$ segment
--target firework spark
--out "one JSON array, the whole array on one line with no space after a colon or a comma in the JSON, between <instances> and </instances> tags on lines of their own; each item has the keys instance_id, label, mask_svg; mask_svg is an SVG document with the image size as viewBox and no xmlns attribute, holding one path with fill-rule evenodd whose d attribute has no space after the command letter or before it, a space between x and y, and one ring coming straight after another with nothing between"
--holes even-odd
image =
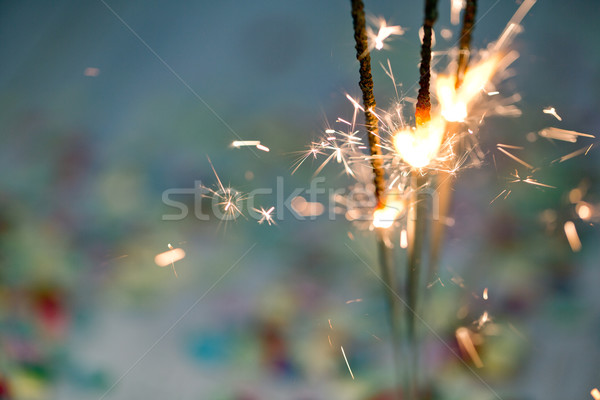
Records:
<instances>
[{"instance_id":1,"label":"firework spark","mask_svg":"<svg viewBox=\"0 0 600 400\"><path fill-rule=\"evenodd\" d=\"M542 110L544 114L549 114L555 117L558 121L562 121L562 119L557 113L555 108L553 107L549 107Z\"/></svg>"},{"instance_id":2,"label":"firework spark","mask_svg":"<svg viewBox=\"0 0 600 400\"><path fill-rule=\"evenodd\" d=\"M469 329L464 327L461 327L456 330L456 337L458 342L462 350L467 353L477 368L483 368L483 363L481 360L473 342L472 333Z\"/></svg>"},{"instance_id":3,"label":"firework spark","mask_svg":"<svg viewBox=\"0 0 600 400\"><path fill-rule=\"evenodd\" d=\"M275 209L275 207L273 206L266 210L262 207L259 208L261 209L255 209L253 210L261 215L261 217L258 221L259 225L265 222L270 226L270 225L275 224L275 222L273 218L272 213Z\"/></svg>"},{"instance_id":4,"label":"firework spark","mask_svg":"<svg viewBox=\"0 0 600 400\"><path fill-rule=\"evenodd\" d=\"M342 354L348 369L351 376L354 381L355 378L351 368L345 353L343 346L340 346Z\"/></svg>"},{"instance_id":5,"label":"firework spark","mask_svg":"<svg viewBox=\"0 0 600 400\"><path fill-rule=\"evenodd\" d=\"M377 34L370 28L368 30L369 43L370 43L369 47L374 48L381 51L384 47L384 41L389 37L393 35L403 35L406 31L400 26L388 26L386 21L382 18L371 18L373 24L379 27Z\"/></svg>"},{"instance_id":6,"label":"firework spark","mask_svg":"<svg viewBox=\"0 0 600 400\"><path fill-rule=\"evenodd\" d=\"M160 267L164 267L170 265L171 265L174 273L175 277L178 277L178 275L175 268L174 263L183 259L186 254L184 250L180 248L175 248L169 243L168 245L169 251L164 252L156 255L154 260L156 264Z\"/></svg>"},{"instance_id":7,"label":"firework spark","mask_svg":"<svg viewBox=\"0 0 600 400\"><path fill-rule=\"evenodd\" d=\"M573 252L578 252L581 250L582 246L581 242L574 223L571 221L567 221L564 225L564 231L570 246Z\"/></svg>"}]
</instances>

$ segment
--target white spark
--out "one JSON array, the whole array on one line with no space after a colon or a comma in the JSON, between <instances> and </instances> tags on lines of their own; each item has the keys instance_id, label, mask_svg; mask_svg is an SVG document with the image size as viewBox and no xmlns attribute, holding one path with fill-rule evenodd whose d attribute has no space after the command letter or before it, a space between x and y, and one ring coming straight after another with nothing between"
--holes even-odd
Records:
<instances>
[{"instance_id":1,"label":"white spark","mask_svg":"<svg viewBox=\"0 0 600 400\"><path fill-rule=\"evenodd\" d=\"M351 376L354 381L355 378L352 371L345 353L344 350L343 346L340 346L341 350L342 353L347 366Z\"/></svg>"}]
</instances>

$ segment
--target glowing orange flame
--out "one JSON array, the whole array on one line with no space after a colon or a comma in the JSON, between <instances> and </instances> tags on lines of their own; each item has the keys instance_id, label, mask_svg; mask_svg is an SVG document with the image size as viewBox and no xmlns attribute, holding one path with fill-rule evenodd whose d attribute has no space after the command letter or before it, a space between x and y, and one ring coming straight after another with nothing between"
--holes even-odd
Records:
<instances>
[{"instance_id":1,"label":"glowing orange flame","mask_svg":"<svg viewBox=\"0 0 600 400\"><path fill-rule=\"evenodd\" d=\"M461 122L466 119L469 105L472 101L480 92L496 71L498 67L501 57L496 54L467 69L461 86L457 89L455 88L456 82L456 77L449 75L441 75L437 77L436 84L436 91L441 107L441 115L446 121L453 122Z\"/></svg>"}]
</instances>

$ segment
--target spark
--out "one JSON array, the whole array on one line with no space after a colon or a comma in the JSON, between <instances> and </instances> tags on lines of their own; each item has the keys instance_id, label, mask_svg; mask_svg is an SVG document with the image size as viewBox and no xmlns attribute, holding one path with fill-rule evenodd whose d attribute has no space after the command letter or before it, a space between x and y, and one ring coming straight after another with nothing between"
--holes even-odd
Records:
<instances>
[{"instance_id":1,"label":"spark","mask_svg":"<svg viewBox=\"0 0 600 400\"><path fill-rule=\"evenodd\" d=\"M555 188L557 187L546 184L544 184L533 179L529 177L527 178L522 180L522 182L527 183L529 184L543 187L557 189Z\"/></svg>"},{"instance_id":2,"label":"spark","mask_svg":"<svg viewBox=\"0 0 600 400\"><path fill-rule=\"evenodd\" d=\"M371 40L371 43L374 43L374 48L381 51L384 47L384 40L393 35L403 35L406 31L400 26L388 26L386 21L383 18L375 19L375 23L379 25L379 29L376 35L370 28L368 34L368 35Z\"/></svg>"},{"instance_id":3,"label":"spark","mask_svg":"<svg viewBox=\"0 0 600 400\"><path fill-rule=\"evenodd\" d=\"M521 146L518 146L503 144L498 143L497 146L500 147L514 149L522 150L525 149Z\"/></svg>"},{"instance_id":4,"label":"spark","mask_svg":"<svg viewBox=\"0 0 600 400\"><path fill-rule=\"evenodd\" d=\"M592 206L586 203L582 202L576 205L576 212L581 219L583 220L587 220L591 218L593 214L593 210Z\"/></svg>"},{"instance_id":5,"label":"spark","mask_svg":"<svg viewBox=\"0 0 600 400\"><path fill-rule=\"evenodd\" d=\"M493 92L488 92L487 95L490 96L494 96L499 94L501 92L495 91L491 91Z\"/></svg>"},{"instance_id":6,"label":"spark","mask_svg":"<svg viewBox=\"0 0 600 400\"><path fill-rule=\"evenodd\" d=\"M408 246L408 242L407 231L406 229L402 229L400 233L400 247L404 249L406 249Z\"/></svg>"},{"instance_id":7,"label":"spark","mask_svg":"<svg viewBox=\"0 0 600 400\"><path fill-rule=\"evenodd\" d=\"M482 294L484 300L488 300L488 288L486 288L488 287L484 288L483 292L483 296Z\"/></svg>"},{"instance_id":8,"label":"spark","mask_svg":"<svg viewBox=\"0 0 600 400\"><path fill-rule=\"evenodd\" d=\"M442 287L446 287L445 286L440 278L441 277L437 277L434 281L428 284L427 287L429 289L439 282Z\"/></svg>"},{"instance_id":9,"label":"spark","mask_svg":"<svg viewBox=\"0 0 600 400\"><path fill-rule=\"evenodd\" d=\"M578 156L583 154L587 155L587 154L594 144L591 145L580 149L579 149L557 159L552 162L553 163L557 162L561 163L570 159Z\"/></svg>"},{"instance_id":10,"label":"spark","mask_svg":"<svg viewBox=\"0 0 600 400\"><path fill-rule=\"evenodd\" d=\"M451 24L454 25L458 25L460 20L460 14L462 10L465 6L465 0L451 0Z\"/></svg>"},{"instance_id":11,"label":"spark","mask_svg":"<svg viewBox=\"0 0 600 400\"><path fill-rule=\"evenodd\" d=\"M541 136L549 139L553 139L575 143L578 137L582 137L595 138L595 136L593 135L577 132L575 131L562 129L553 127L549 127L542 130L538 133Z\"/></svg>"},{"instance_id":12,"label":"spark","mask_svg":"<svg viewBox=\"0 0 600 400\"><path fill-rule=\"evenodd\" d=\"M520 177L517 170L515 170L514 177L517 178L509 182L511 183L515 183L520 182L526 183L532 185L549 188L556 189L556 187L542 183L534 179L530 176L529 176L524 179ZM505 198L509 196L507 194L507 196Z\"/></svg>"},{"instance_id":13,"label":"spark","mask_svg":"<svg viewBox=\"0 0 600 400\"><path fill-rule=\"evenodd\" d=\"M483 364L478 354L472 339L472 333L467 327L461 327L456 330L456 337L460 346L469 356L477 368L482 368Z\"/></svg>"},{"instance_id":14,"label":"spark","mask_svg":"<svg viewBox=\"0 0 600 400\"><path fill-rule=\"evenodd\" d=\"M364 300L361 298L356 298L358 299L349 300L344 303L349 304L358 302L362 302Z\"/></svg>"},{"instance_id":15,"label":"spark","mask_svg":"<svg viewBox=\"0 0 600 400\"><path fill-rule=\"evenodd\" d=\"M256 146L260 145L260 141L256 140L249 140L245 141L234 141L232 142L232 146L237 148L249 146Z\"/></svg>"},{"instance_id":16,"label":"spark","mask_svg":"<svg viewBox=\"0 0 600 400\"><path fill-rule=\"evenodd\" d=\"M257 140L247 140L245 141L233 141L231 145L231 146L236 148L247 147L255 147L260 150L267 152L271 151L270 150L269 148L261 144L261 142Z\"/></svg>"},{"instance_id":17,"label":"spark","mask_svg":"<svg viewBox=\"0 0 600 400\"><path fill-rule=\"evenodd\" d=\"M156 264L160 267L164 267L170 265L171 265L174 273L177 278L178 276L174 264L174 262L180 261L184 258L186 254L184 250L180 248L173 248L170 243L167 247L171 250L156 255L154 260Z\"/></svg>"},{"instance_id":18,"label":"spark","mask_svg":"<svg viewBox=\"0 0 600 400\"><path fill-rule=\"evenodd\" d=\"M221 200L216 204L221 207L225 215L225 220L234 219L243 214L239 206L242 201L246 198L243 194L232 188L224 186L215 169L210 158L207 159L217 180L217 190L205 187L214 198Z\"/></svg>"},{"instance_id":19,"label":"spark","mask_svg":"<svg viewBox=\"0 0 600 400\"><path fill-rule=\"evenodd\" d=\"M275 209L274 205L272 207L267 210L266 210L262 207L259 209L255 209L253 210L259 213L260 213L261 217L258 221L259 224L261 224L266 221L269 226L273 224L275 224L275 222L273 219L272 213Z\"/></svg>"},{"instance_id":20,"label":"spark","mask_svg":"<svg viewBox=\"0 0 600 400\"><path fill-rule=\"evenodd\" d=\"M340 346L341 350L342 353L347 366L351 376L353 380L355 379L351 368L350 366L344 350L343 346Z\"/></svg>"},{"instance_id":21,"label":"spark","mask_svg":"<svg viewBox=\"0 0 600 400\"><path fill-rule=\"evenodd\" d=\"M360 105L358 101L357 101L352 97L348 94L346 94L346 98L352 103L355 109L359 109L362 111L364 111L364 108Z\"/></svg>"},{"instance_id":22,"label":"spark","mask_svg":"<svg viewBox=\"0 0 600 400\"><path fill-rule=\"evenodd\" d=\"M485 311L476 322L478 326L477 327L478 330L482 330L481 329L487 322L491 321L491 320L487 311Z\"/></svg>"},{"instance_id":23,"label":"spark","mask_svg":"<svg viewBox=\"0 0 600 400\"><path fill-rule=\"evenodd\" d=\"M543 108L543 113L553 115L558 121L562 121L562 119L557 113L554 107L549 107L544 109Z\"/></svg>"},{"instance_id":24,"label":"spark","mask_svg":"<svg viewBox=\"0 0 600 400\"><path fill-rule=\"evenodd\" d=\"M590 393L594 400L600 400L600 390L598 390L597 388L593 388Z\"/></svg>"},{"instance_id":25,"label":"spark","mask_svg":"<svg viewBox=\"0 0 600 400\"><path fill-rule=\"evenodd\" d=\"M96 77L99 75L100 71L98 68L90 67L89 67L84 70L84 76L91 77Z\"/></svg>"},{"instance_id":26,"label":"spark","mask_svg":"<svg viewBox=\"0 0 600 400\"><path fill-rule=\"evenodd\" d=\"M508 190L505 189L497 195L490 203L490 205L495 201L503 194Z\"/></svg>"},{"instance_id":27,"label":"spark","mask_svg":"<svg viewBox=\"0 0 600 400\"><path fill-rule=\"evenodd\" d=\"M372 336L377 340L381 342L382 341L381 338L380 338L377 336L371 333L371 337Z\"/></svg>"},{"instance_id":28,"label":"spark","mask_svg":"<svg viewBox=\"0 0 600 400\"><path fill-rule=\"evenodd\" d=\"M564 231L570 246L573 252L578 252L582 249L582 245L576 229L575 224L571 221L567 221L564 225Z\"/></svg>"},{"instance_id":29,"label":"spark","mask_svg":"<svg viewBox=\"0 0 600 400\"><path fill-rule=\"evenodd\" d=\"M504 30L500 36L494 47L495 51L499 51L505 47L511 42L513 37L521 30L519 25L525 16L536 2L536 0L525 0L518 9L513 16L506 26Z\"/></svg>"},{"instance_id":30,"label":"spark","mask_svg":"<svg viewBox=\"0 0 600 400\"><path fill-rule=\"evenodd\" d=\"M175 268L174 264L174 260L171 261L172 269L176 278L178 278L178 275ZM171 250L173 250L173 245L172 247L171 243L168 243L168 248Z\"/></svg>"},{"instance_id":31,"label":"spark","mask_svg":"<svg viewBox=\"0 0 600 400\"><path fill-rule=\"evenodd\" d=\"M498 146L497 149L505 154L517 162L521 164L530 169L534 169L534 167L517 157L507 151L501 147Z\"/></svg>"}]
</instances>

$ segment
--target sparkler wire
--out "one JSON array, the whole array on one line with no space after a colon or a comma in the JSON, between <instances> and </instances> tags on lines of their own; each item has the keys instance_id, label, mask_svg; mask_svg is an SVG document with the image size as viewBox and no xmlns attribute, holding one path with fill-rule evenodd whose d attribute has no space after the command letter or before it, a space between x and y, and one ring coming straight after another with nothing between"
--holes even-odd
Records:
<instances>
[{"instance_id":1,"label":"sparkler wire","mask_svg":"<svg viewBox=\"0 0 600 400\"><path fill-rule=\"evenodd\" d=\"M382 154L379 133L378 118L373 112L376 106L373 90L373 81L371 71L371 64L366 27L364 4L362 0L351 0L351 12L353 21L356 55L360 65L359 71L360 75L359 86L362 92L366 127L368 134L372 168L374 173L375 195L378 208L385 206L383 199L386 185ZM400 376L400 325L399 306L393 294L397 285L394 276L394 260L393 251L385 242L384 231L377 229L377 242L383 281L385 285L385 290L389 311L396 376L398 383L401 383ZM401 397L400 392L394 391L396 396ZM386 288L392 288L390 293Z\"/></svg>"},{"instance_id":2,"label":"sparkler wire","mask_svg":"<svg viewBox=\"0 0 600 400\"><path fill-rule=\"evenodd\" d=\"M376 116L373 112L376 106L373 90L373 81L371 71L371 61L368 43L364 5L362 0L351 0L356 53L357 59L360 65L360 77L359 86L362 92L366 127L368 134L371 158L371 162L374 174L375 194L378 206L383 205L382 199L385 189L385 172L383 166L383 162L379 136L378 120Z\"/></svg>"},{"instance_id":3,"label":"sparkler wire","mask_svg":"<svg viewBox=\"0 0 600 400\"><path fill-rule=\"evenodd\" d=\"M475 23L475 19L477 7L477 0L467 0L466 8L465 8L461 33L459 46L458 67L457 65L456 82L455 86L457 90L461 85L465 75L470 57L471 39L472 33Z\"/></svg>"},{"instance_id":4,"label":"sparkler wire","mask_svg":"<svg viewBox=\"0 0 600 400\"><path fill-rule=\"evenodd\" d=\"M433 280L438 270L446 228L444 220L449 212L452 204L454 183L454 175L447 173L438 170L437 179L438 184L437 189L438 208L440 220L436 221L432 221L431 243L429 265L429 281ZM476 24L477 0L467 0L463 18L463 23L459 40L459 52L458 56L455 89L460 88L467 70L470 59L471 42L472 32ZM446 123L447 135L459 129L458 123Z\"/></svg>"},{"instance_id":5,"label":"sparkler wire","mask_svg":"<svg viewBox=\"0 0 600 400\"><path fill-rule=\"evenodd\" d=\"M408 225L408 262L406 272L407 309L412 310L419 310L419 296L420 292L424 250L427 239L429 216L429 210L427 198L423 195L422 190L427 183L428 177L426 173L414 168L411 173L412 199L412 210L409 216ZM432 33L433 27L438 15L437 6L437 0L425 0L425 14L423 28L423 36L421 50L420 76L415 118L417 127L424 126L430 122L431 103L430 97L431 59ZM418 372L420 354L416 326L415 312L406 312L406 349L409 355L408 359L409 365L406 369L408 386L405 390L408 400L416 400L418 396Z\"/></svg>"},{"instance_id":6,"label":"sparkler wire","mask_svg":"<svg viewBox=\"0 0 600 400\"><path fill-rule=\"evenodd\" d=\"M425 17L423 27L423 37L421 49L421 61L419 70L420 74L419 85L420 86L417 99L416 112L416 123L418 127L425 124L430 121L430 108L431 110L430 93L431 63L432 33L434 24L438 16L437 5L437 0L425 0Z\"/></svg>"}]
</instances>

